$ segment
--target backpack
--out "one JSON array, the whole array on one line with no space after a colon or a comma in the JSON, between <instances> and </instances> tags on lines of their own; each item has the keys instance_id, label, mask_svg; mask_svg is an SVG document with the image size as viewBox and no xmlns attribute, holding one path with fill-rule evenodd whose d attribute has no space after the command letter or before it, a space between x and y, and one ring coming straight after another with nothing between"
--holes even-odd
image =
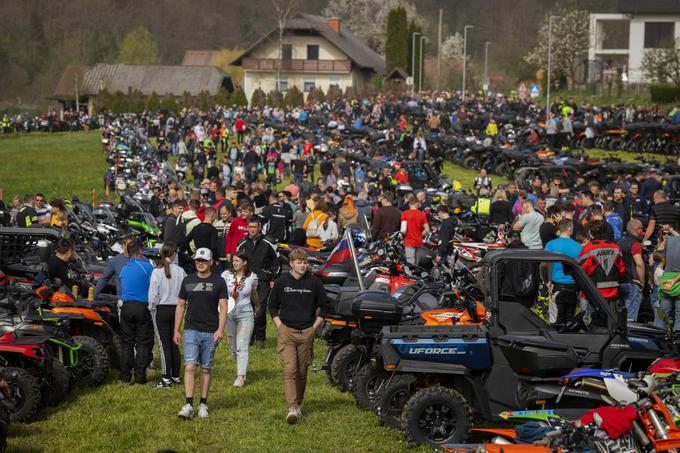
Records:
<instances>
[{"instance_id":1,"label":"backpack","mask_svg":"<svg viewBox=\"0 0 680 453\"><path fill-rule=\"evenodd\" d=\"M321 226L321 224L319 220L315 217L313 213L312 214L312 218L309 223L308 222L306 233L308 238L309 237L320 237L319 230Z\"/></svg>"},{"instance_id":2,"label":"backpack","mask_svg":"<svg viewBox=\"0 0 680 453\"><path fill-rule=\"evenodd\" d=\"M180 215L176 230L177 245L177 249L179 253L186 253L190 252L189 247L189 242L187 232L187 226L190 220Z\"/></svg>"}]
</instances>

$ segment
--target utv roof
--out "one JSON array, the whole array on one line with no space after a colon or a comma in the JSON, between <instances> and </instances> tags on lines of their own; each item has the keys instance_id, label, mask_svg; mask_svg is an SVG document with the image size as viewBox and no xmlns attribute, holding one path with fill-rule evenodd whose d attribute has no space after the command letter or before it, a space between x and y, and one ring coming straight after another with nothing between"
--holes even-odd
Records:
<instances>
[{"instance_id":1,"label":"utv roof","mask_svg":"<svg viewBox=\"0 0 680 453\"><path fill-rule=\"evenodd\" d=\"M506 250L490 251L484 258L485 264L491 265L495 265L500 261L504 260L521 261L527 260L536 261L558 261L569 262L576 266L579 264L572 258L563 254L543 250L525 249L504 249Z\"/></svg>"}]
</instances>

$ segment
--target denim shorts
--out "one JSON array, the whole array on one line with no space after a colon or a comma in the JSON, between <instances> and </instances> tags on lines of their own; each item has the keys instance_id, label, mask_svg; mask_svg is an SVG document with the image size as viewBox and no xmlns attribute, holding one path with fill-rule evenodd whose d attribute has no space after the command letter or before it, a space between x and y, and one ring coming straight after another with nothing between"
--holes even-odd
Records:
<instances>
[{"instance_id":1,"label":"denim shorts","mask_svg":"<svg viewBox=\"0 0 680 453\"><path fill-rule=\"evenodd\" d=\"M204 370L212 368L215 351L217 346L213 338L213 332L201 332L193 330L184 330L183 343L184 365L200 365Z\"/></svg>"}]
</instances>

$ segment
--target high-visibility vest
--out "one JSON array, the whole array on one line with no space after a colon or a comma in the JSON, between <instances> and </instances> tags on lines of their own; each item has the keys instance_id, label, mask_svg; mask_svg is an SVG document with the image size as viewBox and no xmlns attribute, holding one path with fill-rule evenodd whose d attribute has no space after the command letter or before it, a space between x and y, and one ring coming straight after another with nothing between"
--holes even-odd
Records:
<instances>
[{"instance_id":1,"label":"high-visibility vest","mask_svg":"<svg viewBox=\"0 0 680 453\"><path fill-rule=\"evenodd\" d=\"M491 200L488 198L482 198L480 197L471 208L471 212L480 215L489 215L490 211Z\"/></svg>"}]
</instances>

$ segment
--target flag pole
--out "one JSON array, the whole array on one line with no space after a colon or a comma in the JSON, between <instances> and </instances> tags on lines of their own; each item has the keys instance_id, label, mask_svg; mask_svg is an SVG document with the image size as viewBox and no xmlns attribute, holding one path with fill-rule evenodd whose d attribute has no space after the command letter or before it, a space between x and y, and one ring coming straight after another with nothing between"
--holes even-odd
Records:
<instances>
[{"instance_id":1,"label":"flag pole","mask_svg":"<svg viewBox=\"0 0 680 453\"><path fill-rule=\"evenodd\" d=\"M348 241L352 258L353 264L354 264L360 289L361 291L365 290L365 286L363 280L362 274L361 274L358 261L354 247L353 241L349 229L345 230L345 237Z\"/></svg>"}]
</instances>

